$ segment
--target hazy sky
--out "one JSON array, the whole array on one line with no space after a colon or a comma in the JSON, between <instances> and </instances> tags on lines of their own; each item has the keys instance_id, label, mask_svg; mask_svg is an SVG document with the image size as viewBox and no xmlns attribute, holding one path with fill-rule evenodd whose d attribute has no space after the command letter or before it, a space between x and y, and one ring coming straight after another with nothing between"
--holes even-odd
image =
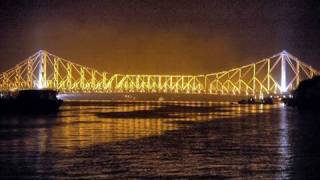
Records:
<instances>
[{"instance_id":1,"label":"hazy sky","mask_svg":"<svg viewBox=\"0 0 320 180\"><path fill-rule=\"evenodd\" d=\"M28 0L0 0L0 71L7 69L39 50L44 49L54 54L72 61L101 70L118 73L174 74L198 74L207 73L242 65L270 56L285 49L302 60L320 69L320 1L292 0L285 1L267 0L223 0L219 1L211 0L186 0L182 1L168 0L116 0L112 1L94 0L75 0L51 1L41 0L36 1Z\"/></svg>"}]
</instances>

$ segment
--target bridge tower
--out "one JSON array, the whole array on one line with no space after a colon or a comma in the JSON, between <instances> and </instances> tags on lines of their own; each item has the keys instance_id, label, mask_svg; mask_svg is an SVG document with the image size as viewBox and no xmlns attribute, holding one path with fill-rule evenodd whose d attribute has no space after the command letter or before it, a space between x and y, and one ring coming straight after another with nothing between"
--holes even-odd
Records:
<instances>
[{"instance_id":1,"label":"bridge tower","mask_svg":"<svg viewBox=\"0 0 320 180\"><path fill-rule=\"evenodd\" d=\"M286 67L287 55L286 51L282 51L280 57L281 55L281 88L280 86L281 93L285 93L287 91L286 78L287 80L286 75Z\"/></svg>"}]
</instances>

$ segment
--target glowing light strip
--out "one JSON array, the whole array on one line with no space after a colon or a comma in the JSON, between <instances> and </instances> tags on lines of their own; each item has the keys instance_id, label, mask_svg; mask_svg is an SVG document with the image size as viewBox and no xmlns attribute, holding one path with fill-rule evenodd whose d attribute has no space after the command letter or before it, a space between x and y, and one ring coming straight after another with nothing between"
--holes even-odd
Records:
<instances>
[{"instance_id":1,"label":"glowing light strip","mask_svg":"<svg viewBox=\"0 0 320 180\"><path fill-rule=\"evenodd\" d=\"M144 93L168 93L197 94L246 95L278 94L285 93L289 90L295 88L305 75L310 78L320 73L293 56L284 51L273 56L248 65L220 72L202 75L151 75L139 74L135 75L129 74L112 74L105 72L100 72L94 69L76 64L44 51L40 51L35 54L13 68L1 74L0 75L0 90L34 88L50 88L58 90L63 93L127 93L131 92ZM290 70L293 70L294 77L288 77ZM276 73L280 68L280 79ZM286 68L288 62L290 68Z\"/></svg>"}]
</instances>

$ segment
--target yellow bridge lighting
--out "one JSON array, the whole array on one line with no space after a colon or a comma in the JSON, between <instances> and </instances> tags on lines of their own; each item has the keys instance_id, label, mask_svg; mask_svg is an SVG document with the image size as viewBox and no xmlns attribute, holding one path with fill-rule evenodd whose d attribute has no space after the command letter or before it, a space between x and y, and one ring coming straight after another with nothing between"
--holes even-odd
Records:
<instances>
[{"instance_id":1,"label":"yellow bridge lighting","mask_svg":"<svg viewBox=\"0 0 320 180\"><path fill-rule=\"evenodd\" d=\"M188 75L165 75L125 74L114 74L106 72L100 72L94 69L77 64L54 55L46 51L40 50L11 69L0 74L0 90L21 89L49 88L57 90L63 93L71 93L75 92L80 93L169 93L192 94L240 95L248 95L259 96L275 94L282 94L288 91L295 89L302 80L312 78L320 72L284 51L275 55L252 64L220 72L210 74Z\"/></svg>"}]
</instances>

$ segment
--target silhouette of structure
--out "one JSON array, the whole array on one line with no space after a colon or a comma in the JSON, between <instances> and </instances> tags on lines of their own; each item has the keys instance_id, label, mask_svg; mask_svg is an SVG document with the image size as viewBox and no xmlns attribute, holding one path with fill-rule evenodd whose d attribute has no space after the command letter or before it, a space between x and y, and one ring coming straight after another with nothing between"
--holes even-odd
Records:
<instances>
[{"instance_id":1,"label":"silhouette of structure","mask_svg":"<svg viewBox=\"0 0 320 180\"><path fill-rule=\"evenodd\" d=\"M319 74L319 71L304 63L292 55L284 51L255 63L224 71L210 74L188 75L170 75L120 74L114 74L107 72L100 72L92 68L86 67L61 58L46 51L41 50L36 53L9 70L0 74L0 90L27 89L36 89L48 88L60 91L62 93L170 93L193 94L239 95L263 95L282 94L295 89L302 80L311 78Z\"/></svg>"}]
</instances>

